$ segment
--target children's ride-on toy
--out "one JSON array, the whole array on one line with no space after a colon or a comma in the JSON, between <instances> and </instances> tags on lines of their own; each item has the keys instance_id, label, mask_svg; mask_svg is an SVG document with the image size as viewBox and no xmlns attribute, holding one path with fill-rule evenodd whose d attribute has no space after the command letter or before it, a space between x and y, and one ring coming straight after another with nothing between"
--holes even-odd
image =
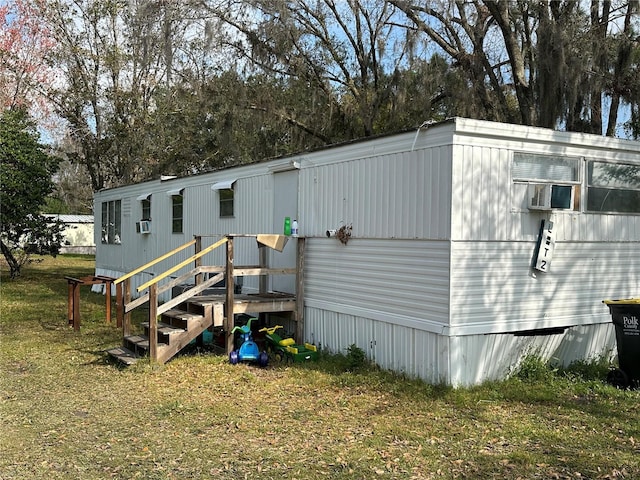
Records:
<instances>
[{"instance_id":1,"label":"children's ride-on toy","mask_svg":"<svg viewBox=\"0 0 640 480\"><path fill-rule=\"evenodd\" d=\"M306 342L302 345L295 344L294 338L281 338L275 331L284 327L277 325L269 328L262 328L259 332L264 332L267 340L269 348L276 361L280 361L285 360L295 362L301 362L309 360L316 360L318 357L317 346Z\"/></svg>"},{"instance_id":2,"label":"children's ride-on toy","mask_svg":"<svg viewBox=\"0 0 640 480\"><path fill-rule=\"evenodd\" d=\"M260 367L266 367L268 363L268 355L264 350L261 353L257 345L253 340L250 325L255 318L250 318L247 323L241 327L237 326L233 328L232 333L240 331L243 342L238 350L233 350L229 355L229 362L234 365L240 362L257 362Z\"/></svg>"}]
</instances>

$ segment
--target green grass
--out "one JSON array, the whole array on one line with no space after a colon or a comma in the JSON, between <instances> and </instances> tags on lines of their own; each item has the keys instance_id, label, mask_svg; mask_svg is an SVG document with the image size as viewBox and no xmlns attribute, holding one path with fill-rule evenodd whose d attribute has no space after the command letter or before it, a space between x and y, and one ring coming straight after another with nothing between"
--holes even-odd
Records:
<instances>
[{"instance_id":1,"label":"green grass","mask_svg":"<svg viewBox=\"0 0 640 480\"><path fill-rule=\"evenodd\" d=\"M94 273L92 257L62 256L26 266L21 277L11 282L3 269L0 297L0 479L181 479L186 478L389 479L472 478L521 479L586 478L593 479L640 478L640 391L619 391L603 383L606 365L577 365L574 369L552 370L530 358L519 374L508 380L466 389L454 389L403 378L367 365L353 346L341 356L323 356L318 363L261 369L247 365L230 366L224 357L205 352L181 356L161 367L144 362L126 370L109 362L102 351L121 342L116 326L104 324L104 298L85 287L81 290L82 331L74 332L67 324L67 287L64 275L79 276Z\"/></svg>"}]
</instances>

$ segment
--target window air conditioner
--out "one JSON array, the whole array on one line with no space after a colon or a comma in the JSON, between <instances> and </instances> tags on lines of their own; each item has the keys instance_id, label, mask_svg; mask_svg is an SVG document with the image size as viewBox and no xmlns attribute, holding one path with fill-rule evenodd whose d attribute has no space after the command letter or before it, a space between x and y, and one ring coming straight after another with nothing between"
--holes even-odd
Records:
<instances>
[{"instance_id":1,"label":"window air conditioner","mask_svg":"<svg viewBox=\"0 0 640 480\"><path fill-rule=\"evenodd\" d=\"M531 210L572 209L574 204L574 189L572 185L536 184L529 184L528 189L528 208Z\"/></svg>"},{"instance_id":2,"label":"window air conditioner","mask_svg":"<svg viewBox=\"0 0 640 480\"><path fill-rule=\"evenodd\" d=\"M532 210L551 210L551 196L552 184L528 184L528 208Z\"/></svg>"},{"instance_id":3,"label":"window air conditioner","mask_svg":"<svg viewBox=\"0 0 640 480\"><path fill-rule=\"evenodd\" d=\"M142 221L136 223L136 229L138 233L144 234L148 234L151 232L150 227L150 221L146 220L140 220Z\"/></svg>"}]
</instances>

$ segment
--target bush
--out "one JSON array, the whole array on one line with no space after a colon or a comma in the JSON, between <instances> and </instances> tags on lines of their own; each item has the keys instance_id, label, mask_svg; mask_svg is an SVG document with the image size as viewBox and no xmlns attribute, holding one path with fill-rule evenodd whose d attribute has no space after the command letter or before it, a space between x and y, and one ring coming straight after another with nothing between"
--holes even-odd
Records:
<instances>
[{"instance_id":1,"label":"bush","mask_svg":"<svg viewBox=\"0 0 640 480\"><path fill-rule=\"evenodd\" d=\"M527 355L522 360L514 376L524 382L531 382L550 381L554 378L556 370L551 367L546 361L535 355Z\"/></svg>"},{"instance_id":2,"label":"bush","mask_svg":"<svg viewBox=\"0 0 640 480\"><path fill-rule=\"evenodd\" d=\"M367 361L365 352L355 344L351 344L347 349L346 362L347 360L347 368L350 370L357 370L362 368L367 365Z\"/></svg>"},{"instance_id":3,"label":"bush","mask_svg":"<svg viewBox=\"0 0 640 480\"><path fill-rule=\"evenodd\" d=\"M560 369L559 373L570 379L585 381L604 380L606 379L610 367L608 359L603 356L602 357L587 361L583 360L575 361L565 368Z\"/></svg>"}]
</instances>

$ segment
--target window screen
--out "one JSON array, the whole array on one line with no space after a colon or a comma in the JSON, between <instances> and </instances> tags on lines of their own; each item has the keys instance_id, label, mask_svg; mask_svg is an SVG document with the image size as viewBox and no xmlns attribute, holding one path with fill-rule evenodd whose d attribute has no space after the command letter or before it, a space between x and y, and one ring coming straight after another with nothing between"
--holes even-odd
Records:
<instances>
[{"instance_id":1,"label":"window screen","mask_svg":"<svg viewBox=\"0 0 640 480\"><path fill-rule=\"evenodd\" d=\"M512 177L515 180L554 182L577 182L581 179L579 173L580 167L580 159L555 155L545 155L522 153L515 152L513 160Z\"/></svg>"},{"instance_id":2,"label":"window screen","mask_svg":"<svg viewBox=\"0 0 640 480\"><path fill-rule=\"evenodd\" d=\"M149 197L146 199L141 200L142 211L142 215L141 219L144 220L151 220L151 197Z\"/></svg>"}]
</instances>

